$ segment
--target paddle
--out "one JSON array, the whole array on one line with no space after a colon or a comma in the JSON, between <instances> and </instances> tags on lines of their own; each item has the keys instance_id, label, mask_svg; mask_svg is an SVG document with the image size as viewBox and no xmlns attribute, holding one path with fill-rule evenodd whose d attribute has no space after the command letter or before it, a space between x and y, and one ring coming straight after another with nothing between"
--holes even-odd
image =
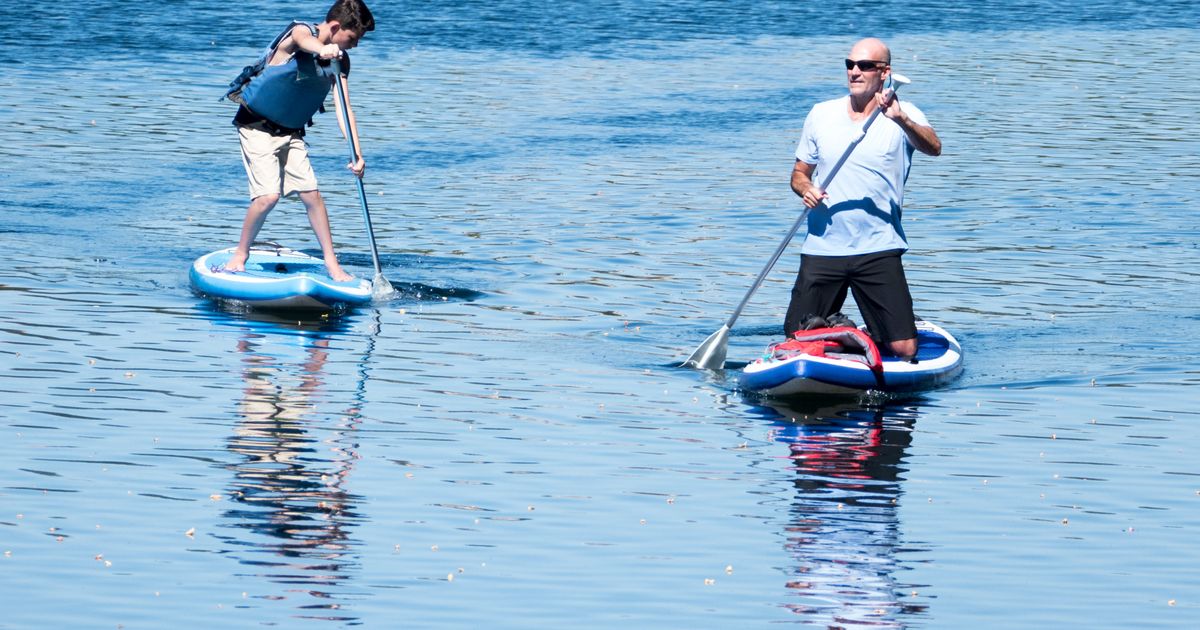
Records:
<instances>
[{"instance_id":1,"label":"paddle","mask_svg":"<svg viewBox=\"0 0 1200 630\"><path fill-rule=\"evenodd\" d=\"M373 295L375 299L382 299L394 294L395 290L387 279L383 277L378 251L370 217L362 177L356 176L356 181L364 220L370 244L375 273L372 283ZM335 76L334 82L337 101L340 110L346 137L349 144L351 163L357 162L358 156L353 128L350 121L345 91L341 79L341 71L340 60L332 60Z\"/></svg>"},{"instance_id":2,"label":"paddle","mask_svg":"<svg viewBox=\"0 0 1200 630\"><path fill-rule=\"evenodd\" d=\"M802 224L806 221L809 210L807 206L791 227L787 234L728 320L702 343L680 367L691 367L714 370L723 368L725 361L730 330L751 297L761 285L767 275L776 263ZM860 132L847 148L822 182L821 189L827 189L830 183L858 144L864 139L869 128L881 111L880 107L876 109L865 122ZM893 72L890 78L893 91L902 85L910 83L909 79Z\"/></svg>"}]
</instances>

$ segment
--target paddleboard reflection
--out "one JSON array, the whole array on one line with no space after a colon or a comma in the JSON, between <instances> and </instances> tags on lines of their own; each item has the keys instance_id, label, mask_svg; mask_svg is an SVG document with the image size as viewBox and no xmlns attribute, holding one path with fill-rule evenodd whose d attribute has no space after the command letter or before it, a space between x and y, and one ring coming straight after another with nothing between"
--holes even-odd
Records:
<instances>
[{"instance_id":1,"label":"paddleboard reflection","mask_svg":"<svg viewBox=\"0 0 1200 630\"><path fill-rule=\"evenodd\" d=\"M902 540L897 514L902 492L905 451L911 442L913 425L918 415L915 407L893 404L866 407L854 401L829 406L772 404L758 409L771 418L771 439L787 446L796 491L783 534L784 545L794 568L786 586L791 595L783 605L812 623L826 627L857 625L888 628L905 627L904 615L917 612L922 607L906 603L900 593L906 589L897 583L897 552Z\"/></svg>"},{"instance_id":2,"label":"paddleboard reflection","mask_svg":"<svg viewBox=\"0 0 1200 630\"><path fill-rule=\"evenodd\" d=\"M225 448L237 457L228 467L232 475L226 494L232 505L225 512L224 533L218 534L234 557L264 584L275 583L281 587L247 595L265 605L283 605L299 617L350 623L357 620L346 600L347 586L361 570L361 559L353 532L362 517L358 510L363 498L350 490L352 474L360 458L358 434L367 352L357 370L359 387L353 393L326 386L332 380L343 382L331 373L330 355L345 354L335 346L362 341L344 334L345 324L334 322L285 323L262 318L229 321L242 329L235 346L241 357L243 386L234 413L236 421Z\"/></svg>"}]
</instances>

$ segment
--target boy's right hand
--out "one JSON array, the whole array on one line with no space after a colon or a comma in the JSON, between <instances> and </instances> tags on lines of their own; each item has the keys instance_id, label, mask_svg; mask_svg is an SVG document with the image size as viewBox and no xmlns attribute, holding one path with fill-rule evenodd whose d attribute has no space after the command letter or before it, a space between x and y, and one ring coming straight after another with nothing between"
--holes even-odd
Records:
<instances>
[{"instance_id":1,"label":"boy's right hand","mask_svg":"<svg viewBox=\"0 0 1200 630\"><path fill-rule=\"evenodd\" d=\"M318 56L323 59L334 59L339 58L342 54L340 47L336 44L329 43L322 46L318 52Z\"/></svg>"}]
</instances>

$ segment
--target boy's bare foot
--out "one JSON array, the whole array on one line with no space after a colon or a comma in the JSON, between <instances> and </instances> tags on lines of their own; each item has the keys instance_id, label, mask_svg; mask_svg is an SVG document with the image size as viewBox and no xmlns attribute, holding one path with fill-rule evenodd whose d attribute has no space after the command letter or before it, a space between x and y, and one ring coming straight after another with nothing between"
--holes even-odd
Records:
<instances>
[{"instance_id":1,"label":"boy's bare foot","mask_svg":"<svg viewBox=\"0 0 1200 630\"><path fill-rule=\"evenodd\" d=\"M245 262L249 254L234 250L233 254L229 258L224 265L224 270L230 272L245 272Z\"/></svg>"},{"instance_id":2,"label":"boy's bare foot","mask_svg":"<svg viewBox=\"0 0 1200 630\"><path fill-rule=\"evenodd\" d=\"M331 265L326 264L328 274L334 281L341 282L346 282L354 280L355 277L345 272L337 264Z\"/></svg>"}]
</instances>

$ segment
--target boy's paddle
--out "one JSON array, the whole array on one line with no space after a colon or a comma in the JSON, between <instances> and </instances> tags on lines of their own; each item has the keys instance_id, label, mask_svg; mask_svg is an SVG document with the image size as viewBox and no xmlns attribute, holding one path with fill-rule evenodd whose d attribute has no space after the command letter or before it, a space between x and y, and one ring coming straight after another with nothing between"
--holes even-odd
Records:
<instances>
[{"instance_id":1,"label":"boy's paddle","mask_svg":"<svg viewBox=\"0 0 1200 630\"><path fill-rule=\"evenodd\" d=\"M355 176L360 199L363 216L370 244L375 273L372 283L373 295L375 299L384 299L394 294L395 290L387 279L383 276L376 243L368 208L365 191L361 176ZM358 156L354 134L349 115L347 98L342 84L340 60L332 60L335 76L335 94L340 111L346 137L349 143L351 163L357 162Z\"/></svg>"},{"instance_id":2,"label":"boy's paddle","mask_svg":"<svg viewBox=\"0 0 1200 630\"><path fill-rule=\"evenodd\" d=\"M728 339L731 328L745 306L764 280L807 217L810 210L806 207L791 228L766 265L762 270L729 319L702 343L681 366L714 370L723 368L726 357ZM821 189L825 190L858 144L863 140L870 126L882 110L877 108L866 121L857 137L853 140L822 182ZM893 91L900 86L910 83L909 79L893 72L890 78Z\"/></svg>"}]
</instances>

